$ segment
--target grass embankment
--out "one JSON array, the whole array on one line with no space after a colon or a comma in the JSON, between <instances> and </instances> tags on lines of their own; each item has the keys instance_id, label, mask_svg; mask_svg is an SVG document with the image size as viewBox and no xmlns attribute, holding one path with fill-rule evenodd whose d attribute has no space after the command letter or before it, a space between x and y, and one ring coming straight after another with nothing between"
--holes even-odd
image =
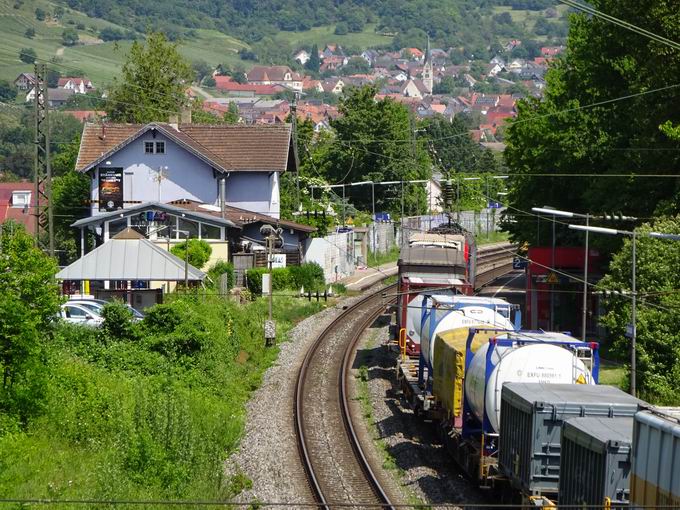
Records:
<instances>
[{"instance_id":1,"label":"grass embankment","mask_svg":"<svg viewBox=\"0 0 680 510\"><path fill-rule=\"evenodd\" d=\"M367 263L369 267L375 267L392 262L395 262L399 259L400 249L398 246L392 246L388 252L382 253L377 253L369 252L367 258Z\"/></svg>"},{"instance_id":2,"label":"grass embankment","mask_svg":"<svg viewBox=\"0 0 680 510\"><path fill-rule=\"evenodd\" d=\"M25 424L0 412L0 493L5 498L26 498L148 500L181 499L228 499L250 483L244 476L224 479L222 462L236 448L244 430L245 403L261 381L264 371L276 360L278 348L263 348L262 332L268 304L263 299L241 306L210 295L178 297L151 310L143 322L130 325L113 317L110 326L98 330L61 325L47 347L44 374L47 384L41 411ZM283 341L295 322L322 309L323 304L279 296L274 302L278 341Z\"/></svg>"},{"instance_id":3,"label":"grass embankment","mask_svg":"<svg viewBox=\"0 0 680 510\"><path fill-rule=\"evenodd\" d=\"M489 233L486 235L481 235L475 236L476 241L478 245L490 244L495 243L508 241L509 237L507 232L502 232L494 231Z\"/></svg>"}]
</instances>

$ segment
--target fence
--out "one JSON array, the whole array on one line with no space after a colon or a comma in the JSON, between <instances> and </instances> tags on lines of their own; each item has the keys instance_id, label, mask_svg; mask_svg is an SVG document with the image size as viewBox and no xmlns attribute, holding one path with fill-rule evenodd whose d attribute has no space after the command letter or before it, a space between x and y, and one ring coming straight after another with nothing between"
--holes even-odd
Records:
<instances>
[{"instance_id":1,"label":"fence","mask_svg":"<svg viewBox=\"0 0 680 510\"><path fill-rule=\"evenodd\" d=\"M367 238L368 240L368 248L370 252L375 254L380 253L385 253L389 252L391 248L397 244L397 232L398 228L394 223L389 222L385 223L372 223L368 228Z\"/></svg>"},{"instance_id":2,"label":"fence","mask_svg":"<svg viewBox=\"0 0 680 510\"><path fill-rule=\"evenodd\" d=\"M461 211L460 214L452 212L451 217L454 222L458 222L463 228L476 235L486 235L499 230L499 220L500 214L503 209L484 209L480 211ZM437 215L428 215L408 217L403 219L404 239L407 240L410 234L417 232L424 232L441 224L448 222L448 217L442 213Z\"/></svg>"}]
</instances>

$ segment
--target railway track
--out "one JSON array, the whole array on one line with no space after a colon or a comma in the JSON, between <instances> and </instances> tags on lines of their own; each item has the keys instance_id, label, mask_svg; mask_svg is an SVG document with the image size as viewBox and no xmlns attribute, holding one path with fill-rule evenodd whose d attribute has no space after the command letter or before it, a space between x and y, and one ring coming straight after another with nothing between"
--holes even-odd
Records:
<instances>
[{"instance_id":1,"label":"railway track","mask_svg":"<svg viewBox=\"0 0 680 510\"><path fill-rule=\"evenodd\" d=\"M329 325L317 339L307 353L299 372L296 386L294 416L299 451L311 491L320 508L331 509L340 505L344 508L356 504L377 508L392 508L390 499L370 465L354 430L354 419L347 388L355 347L363 333L384 310L387 303L381 295L397 289L396 283L369 295L349 307ZM512 252L515 247L509 243L499 243L482 248L478 254L476 287L484 286L494 279L512 270Z\"/></svg>"},{"instance_id":2,"label":"railway track","mask_svg":"<svg viewBox=\"0 0 680 510\"><path fill-rule=\"evenodd\" d=\"M348 308L330 324L317 339L306 355L298 375L294 414L300 455L307 474L310 487L320 508L329 509L340 503L344 508L353 504L370 505L375 508L392 508L389 498L367 461L354 429L352 410L347 389L348 374L351 369L355 347L362 334L383 311L386 303L381 293L396 289L396 284L369 295Z\"/></svg>"},{"instance_id":3,"label":"railway track","mask_svg":"<svg viewBox=\"0 0 680 510\"><path fill-rule=\"evenodd\" d=\"M517 248L517 246L510 243L498 243L480 247L477 257L477 263L475 285L476 290L488 284L495 279L512 271L512 265L513 255Z\"/></svg>"}]
</instances>

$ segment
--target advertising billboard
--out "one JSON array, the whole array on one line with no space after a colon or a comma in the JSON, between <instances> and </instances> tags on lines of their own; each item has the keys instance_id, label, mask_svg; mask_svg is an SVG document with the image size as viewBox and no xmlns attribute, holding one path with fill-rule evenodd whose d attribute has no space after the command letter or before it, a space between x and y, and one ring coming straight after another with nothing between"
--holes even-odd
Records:
<instances>
[{"instance_id":1,"label":"advertising billboard","mask_svg":"<svg viewBox=\"0 0 680 510\"><path fill-rule=\"evenodd\" d=\"M99 211L111 211L123 208L123 168L99 168Z\"/></svg>"}]
</instances>

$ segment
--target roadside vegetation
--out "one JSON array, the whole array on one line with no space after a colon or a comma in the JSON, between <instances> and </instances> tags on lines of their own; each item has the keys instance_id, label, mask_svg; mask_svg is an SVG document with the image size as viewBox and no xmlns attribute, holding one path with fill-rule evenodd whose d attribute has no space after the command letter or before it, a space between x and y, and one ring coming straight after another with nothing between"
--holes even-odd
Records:
<instances>
[{"instance_id":1,"label":"roadside vegetation","mask_svg":"<svg viewBox=\"0 0 680 510\"><path fill-rule=\"evenodd\" d=\"M243 432L246 401L278 354L277 347L265 349L262 332L268 304L261 298L241 305L208 292L171 295L166 303L147 310L145 320L133 323L124 305L108 305L101 328L86 328L55 322L59 303L58 290L53 278L57 266L33 246L33 240L18 227L10 233L6 227L3 231L0 285L1 366L5 377L0 396L0 493L7 498L100 499L227 499L241 490L248 480L223 478L223 461L236 448ZM278 342L284 341L295 322L322 309L323 304L279 296L274 302ZM20 305L29 302L41 304L38 308Z\"/></svg>"}]
</instances>

